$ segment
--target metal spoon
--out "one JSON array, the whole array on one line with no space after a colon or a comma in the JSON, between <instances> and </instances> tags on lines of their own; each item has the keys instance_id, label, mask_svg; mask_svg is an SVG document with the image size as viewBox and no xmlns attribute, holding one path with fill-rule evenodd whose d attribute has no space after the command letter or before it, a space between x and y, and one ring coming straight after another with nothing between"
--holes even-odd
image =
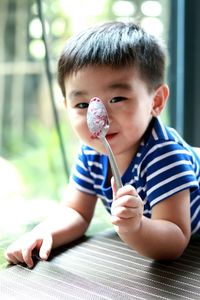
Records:
<instances>
[{"instance_id":1,"label":"metal spoon","mask_svg":"<svg viewBox=\"0 0 200 300\"><path fill-rule=\"evenodd\" d=\"M106 135L108 131L109 127L109 121L107 112L105 107L103 103L99 98L96 97L91 99L89 105L87 115L87 124L93 138L99 138L103 144L107 152L109 158L111 169L115 180L117 191L121 186L122 188L122 183L121 178L114 155L110 146L106 138Z\"/></svg>"}]
</instances>

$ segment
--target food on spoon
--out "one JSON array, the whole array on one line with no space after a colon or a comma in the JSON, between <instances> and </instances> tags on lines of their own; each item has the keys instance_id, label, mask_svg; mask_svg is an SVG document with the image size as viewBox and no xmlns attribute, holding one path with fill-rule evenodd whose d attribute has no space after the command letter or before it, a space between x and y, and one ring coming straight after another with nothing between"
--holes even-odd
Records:
<instances>
[{"instance_id":1,"label":"food on spoon","mask_svg":"<svg viewBox=\"0 0 200 300\"><path fill-rule=\"evenodd\" d=\"M92 134L92 138L101 138L102 135L105 136L107 131L109 127L108 115L105 107L102 101L102 100L97 97L95 97L90 100L90 101L87 114L87 121L88 127L90 131Z\"/></svg>"}]
</instances>

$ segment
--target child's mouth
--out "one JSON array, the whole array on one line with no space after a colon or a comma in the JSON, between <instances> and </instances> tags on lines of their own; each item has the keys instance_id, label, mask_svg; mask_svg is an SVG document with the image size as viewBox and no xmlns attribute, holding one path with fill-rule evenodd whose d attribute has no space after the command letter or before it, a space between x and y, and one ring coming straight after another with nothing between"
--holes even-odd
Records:
<instances>
[{"instance_id":1,"label":"child's mouth","mask_svg":"<svg viewBox=\"0 0 200 300\"><path fill-rule=\"evenodd\" d=\"M109 141L113 139L117 134L118 133L110 133L112 134L107 134L106 137L107 140ZM98 136L93 134L89 137L91 137L91 139L98 139Z\"/></svg>"},{"instance_id":2,"label":"child's mouth","mask_svg":"<svg viewBox=\"0 0 200 300\"><path fill-rule=\"evenodd\" d=\"M108 134L107 133L106 138L108 141L114 138L117 134L118 133L110 133L112 134Z\"/></svg>"}]
</instances>

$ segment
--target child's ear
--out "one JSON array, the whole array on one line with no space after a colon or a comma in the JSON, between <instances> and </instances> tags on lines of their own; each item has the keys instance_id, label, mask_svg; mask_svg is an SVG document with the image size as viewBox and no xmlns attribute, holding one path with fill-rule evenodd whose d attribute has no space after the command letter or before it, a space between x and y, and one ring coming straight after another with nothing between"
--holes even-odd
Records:
<instances>
[{"instance_id":1,"label":"child's ear","mask_svg":"<svg viewBox=\"0 0 200 300\"><path fill-rule=\"evenodd\" d=\"M154 93L153 103L152 110L152 115L156 117L157 115L158 117L164 108L168 99L169 94L169 90L168 86L163 84L158 87Z\"/></svg>"}]
</instances>

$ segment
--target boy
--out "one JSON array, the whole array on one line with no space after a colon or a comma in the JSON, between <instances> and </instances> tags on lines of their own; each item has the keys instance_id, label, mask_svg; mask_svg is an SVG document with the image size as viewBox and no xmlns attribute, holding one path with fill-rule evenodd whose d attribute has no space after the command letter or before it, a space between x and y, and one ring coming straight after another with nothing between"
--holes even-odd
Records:
<instances>
[{"instance_id":1,"label":"boy","mask_svg":"<svg viewBox=\"0 0 200 300\"><path fill-rule=\"evenodd\" d=\"M159 115L163 111L169 94L168 87L164 83L165 61L165 50L158 40L144 32L140 27L134 24L126 24L119 22L114 22L88 29L69 39L60 58L58 68L58 78L72 126L82 143L72 174L68 190L68 197L61 209L10 246L7 250L6 256L8 261L12 263L25 262L30 268L34 265L31 257L33 249L38 248L41 259L47 259L51 249L72 241L83 235L88 227L93 215L97 198L101 198L106 208L111 214L111 221L116 231L122 240L141 254L154 259L176 259L182 254L189 241L191 233L200 233L200 189L199 185L200 175L199 167L200 161L194 151L178 134L175 130L165 127L159 119ZM102 99L108 112L110 123L110 128L106 137L114 153L122 177L123 187L116 191L107 156L104 148L100 140L91 138L87 125L86 118L89 101L94 97L98 97Z\"/></svg>"}]
</instances>

